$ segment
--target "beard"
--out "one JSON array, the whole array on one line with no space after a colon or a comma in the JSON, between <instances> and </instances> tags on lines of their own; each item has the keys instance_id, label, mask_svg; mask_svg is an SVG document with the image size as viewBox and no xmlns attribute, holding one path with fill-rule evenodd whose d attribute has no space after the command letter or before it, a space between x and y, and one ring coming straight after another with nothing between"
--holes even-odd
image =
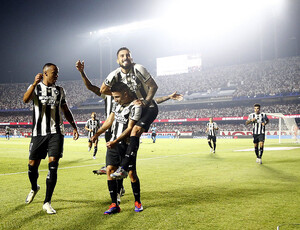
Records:
<instances>
[{"instance_id":1,"label":"beard","mask_svg":"<svg viewBox=\"0 0 300 230\"><path fill-rule=\"evenodd\" d=\"M130 64L124 65L123 63L119 64L120 67L126 69L127 70L131 68L132 64L133 63L129 60L125 60Z\"/></svg>"}]
</instances>

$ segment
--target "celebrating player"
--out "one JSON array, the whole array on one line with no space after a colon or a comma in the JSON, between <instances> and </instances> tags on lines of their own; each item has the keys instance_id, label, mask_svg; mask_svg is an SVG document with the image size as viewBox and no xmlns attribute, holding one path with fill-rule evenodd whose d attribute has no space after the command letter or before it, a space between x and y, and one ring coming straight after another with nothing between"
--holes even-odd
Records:
<instances>
[{"instance_id":1,"label":"celebrating player","mask_svg":"<svg viewBox=\"0 0 300 230\"><path fill-rule=\"evenodd\" d=\"M254 104L254 113L252 113L248 116L248 120L246 121L246 125L250 124L251 122L253 125L253 140L255 151L256 157L257 155L256 163L261 164L262 164L262 158L264 146L265 134L265 126L269 123L269 119L265 113L260 112L260 104Z\"/></svg>"},{"instance_id":2,"label":"celebrating player","mask_svg":"<svg viewBox=\"0 0 300 230\"><path fill-rule=\"evenodd\" d=\"M96 120L96 113L94 112L92 112L91 117L91 119L90 119L86 122L85 129L86 130L88 131L88 151L90 151L92 146L92 142L90 138L95 135L100 126L100 122L97 118ZM93 159L96 159L97 149L98 143L98 139L94 141L94 148Z\"/></svg>"},{"instance_id":3,"label":"celebrating player","mask_svg":"<svg viewBox=\"0 0 300 230\"><path fill-rule=\"evenodd\" d=\"M151 133L152 131L151 136L151 137L153 141L154 144L156 141L156 137L157 133L156 135L157 129L157 128L154 124L151 129Z\"/></svg>"},{"instance_id":4,"label":"celebrating player","mask_svg":"<svg viewBox=\"0 0 300 230\"><path fill-rule=\"evenodd\" d=\"M32 137L30 145L29 154L28 175L31 185L31 190L25 201L26 204L30 204L39 190L40 190L40 186L36 183L39 176L38 170L41 160L46 158L48 152L49 162L48 168L49 169L46 181L46 194L43 206L43 210L50 214L55 214L56 212L51 205L51 199L57 180L57 173L59 161L63 153L64 129L61 112L63 112L65 117L73 128L73 139L77 140L79 136L76 125L74 121L73 116L67 105L65 98L65 92L63 88L55 85L56 81L57 81L59 69L55 64L48 63L43 66L43 73L38 73L35 78L33 84L29 86L23 97L23 101L27 103L33 99L33 118Z\"/></svg>"},{"instance_id":5,"label":"celebrating player","mask_svg":"<svg viewBox=\"0 0 300 230\"><path fill-rule=\"evenodd\" d=\"M209 147L210 146L212 154L213 153L215 153L216 147L216 130L218 130L219 129L216 122L213 122L213 118L211 116L208 123L207 124L206 134L207 132L208 134L208 139L207 137L208 143ZM213 145L212 147L211 141L213 141Z\"/></svg>"},{"instance_id":6,"label":"celebrating player","mask_svg":"<svg viewBox=\"0 0 300 230\"><path fill-rule=\"evenodd\" d=\"M125 83L129 87L132 92L136 94L137 98L136 103L143 107L143 113L141 119L136 123L131 132L130 137L130 143L128 147L125 160L122 165L112 176L116 178L120 178L126 175L125 171L127 171L131 161L135 160L139 145L139 139L142 133L148 130L151 124L156 118L158 113L158 109L157 104L153 98L158 88L154 80L148 71L141 65L134 63L130 52L128 48L123 47L118 50L117 55L117 62L120 67L115 70L111 72L105 80L101 87L100 92L104 94L111 95L111 89L110 89L115 82L121 82Z\"/></svg>"},{"instance_id":7,"label":"celebrating player","mask_svg":"<svg viewBox=\"0 0 300 230\"><path fill-rule=\"evenodd\" d=\"M96 140L98 136L105 132L111 126L112 134L111 140L107 144L106 163L108 186L112 202L108 210L103 213L105 214L114 214L120 212L120 209L118 199L117 181L112 179L111 174L115 172L123 159L129 143L129 136L134 126L141 116L142 110L141 106L133 104L133 102L136 98L127 85L121 82L116 82L111 88L112 95L117 104L114 107L111 114L94 136L92 137L92 141ZM129 168L129 175L135 200L135 212L140 212L144 210L140 200L140 184L136 169L136 156Z\"/></svg>"},{"instance_id":8,"label":"celebrating player","mask_svg":"<svg viewBox=\"0 0 300 230\"><path fill-rule=\"evenodd\" d=\"M10 138L10 128L11 127L7 126L5 128L5 136L8 141Z\"/></svg>"}]
</instances>

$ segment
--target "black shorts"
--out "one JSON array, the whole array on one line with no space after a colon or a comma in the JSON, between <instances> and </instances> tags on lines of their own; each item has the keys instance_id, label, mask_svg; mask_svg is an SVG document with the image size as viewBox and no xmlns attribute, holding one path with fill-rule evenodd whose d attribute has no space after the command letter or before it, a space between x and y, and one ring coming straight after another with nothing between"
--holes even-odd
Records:
<instances>
[{"instance_id":1,"label":"black shorts","mask_svg":"<svg viewBox=\"0 0 300 230\"><path fill-rule=\"evenodd\" d=\"M211 141L212 140L214 142L216 142L216 136L210 135L209 134L207 140Z\"/></svg>"},{"instance_id":2,"label":"black shorts","mask_svg":"<svg viewBox=\"0 0 300 230\"><path fill-rule=\"evenodd\" d=\"M123 159L124 159L128 145L124 144L117 144L115 148L111 149L107 149L106 156L106 166L111 165L117 167L119 167L121 164ZM128 167L128 170L136 170L136 156L133 163L133 164Z\"/></svg>"},{"instance_id":3,"label":"black shorts","mask_svg":"<svg viewBox=\"0 0 300 230\"><path fill-rule=\"evenodd\" d=\"M106 142L109 142L111 138L111 134L112 136L111 132L111 128L110 128L106 130L105 134L105 138Z\"/></svg>"},{"instance_id":4,"label":"black shorts","mask_svg":"<svg viewBox=\"0 0 300 230\"><path fill-rule=\"evenodd\" d=\"M253 134L253 143L255 143L264 142L265 138L265 134Z\"/></svg>"},{"instance_id":5,"label":"black shorts","mask_svg":"<svg viewBox=\"0 0 300 230\"><path fill-rule=\"evenodd\" d=\"M156 133L152 133L152 137L156 137L157 134Z\"/></svg>"},{"instance_id":6,"label":"black shorts","mask_svg":"<svg viewBox=\"0 0 300 230\"><path fill-rule=\"evenodd\" d=\"M141 117L136 124L136 125L145 129L145 133L146 132L150 129L149 128L153 122L156 118L158 114L158 107L156 103L155 102L153 107L151 107L143 108Z\"/></svg>"},{"instance_id":7,"label":"black shorts","mask_svg":"<svg viewBox=\"0 0 300 230\"><path fill-rule=\"evenodd\" d=\"M29 160L45 159L48 152L48 157L62 158L63 154L64 135L60 134L50 134L46 136L36 136L32 137L29 150Z\"/></svg>"}]
</instances>

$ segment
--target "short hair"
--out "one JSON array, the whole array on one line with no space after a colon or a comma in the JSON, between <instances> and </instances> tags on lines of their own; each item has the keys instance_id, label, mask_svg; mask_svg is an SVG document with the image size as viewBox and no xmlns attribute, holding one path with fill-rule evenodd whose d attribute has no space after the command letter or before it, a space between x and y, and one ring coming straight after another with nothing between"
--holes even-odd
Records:
<instances>
[{"instance_id":1,"label":"short hair","mask_svg":"<svg viewBox=\"0 0 300 230\"><path fill-rule=\"evenodd\" d=\"M126 47L121 47L117 52L117 58L119 53L119 52L123 50L127 50L130 54L131 53L129 49Z\"/></svg>"},{"instance_id":2,"label":"short hair","mask_svg":"<svg viewBox=\"0 0 300 230\"><path fill-rule=\"evenodd\" d=\"M129 88L125 83L121 82L117 82L113 84L111 88L111 92L131 92Z\"/></svg>"},{"instance_id":3,"label":"short hair","mask_svg":"<svg viewBox=\"0 0 300 230\"><path fill-rule=\"evenodd\" d=\"M50 67L51 66L55 66L57 69L57 66L55 64L51 63L46 63L43 67L43 72L44 70L44 69Z\"/></svg>"},{"instance_id":4,"label":"short hair","mask_svg":"<svg viewBox=\"0 0 300 230\"><path fill-rule=\"evenodd\" d=\"M260 104L256 103L255 102L254 107L259 107L260 108L261 107Z\"/></svg>"}]
</instances>

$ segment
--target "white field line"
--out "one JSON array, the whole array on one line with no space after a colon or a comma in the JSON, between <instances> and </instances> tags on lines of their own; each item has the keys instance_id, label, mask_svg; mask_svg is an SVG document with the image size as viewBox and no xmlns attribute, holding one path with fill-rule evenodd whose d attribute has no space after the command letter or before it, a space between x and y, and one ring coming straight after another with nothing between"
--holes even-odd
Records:
<instances>
[{"instance_id":1,"label":"white field line","mask_svg":"<svg viewBox=\"0 0 300 230\"><path fill-rule=\"evenodd\" d=\"M164 156L158 157L146 158L142 159L138 159L138 161L145 160L159 159L164 158L174 157L178 157L194 154L199 154L197 153L186 153L188 154L176 155ZM67 169L79 168L86 167L94 166L105 165L102 163L98 164L85 165L77 166L72 166L68 167L58 168L58 170ZM9 173L0 174L0 176L13 175L24 174L29 172L27 171L23 172ZM43 170L39 170L39 172L49 171L45 169Z\"/></svg>"}]
</instances>

